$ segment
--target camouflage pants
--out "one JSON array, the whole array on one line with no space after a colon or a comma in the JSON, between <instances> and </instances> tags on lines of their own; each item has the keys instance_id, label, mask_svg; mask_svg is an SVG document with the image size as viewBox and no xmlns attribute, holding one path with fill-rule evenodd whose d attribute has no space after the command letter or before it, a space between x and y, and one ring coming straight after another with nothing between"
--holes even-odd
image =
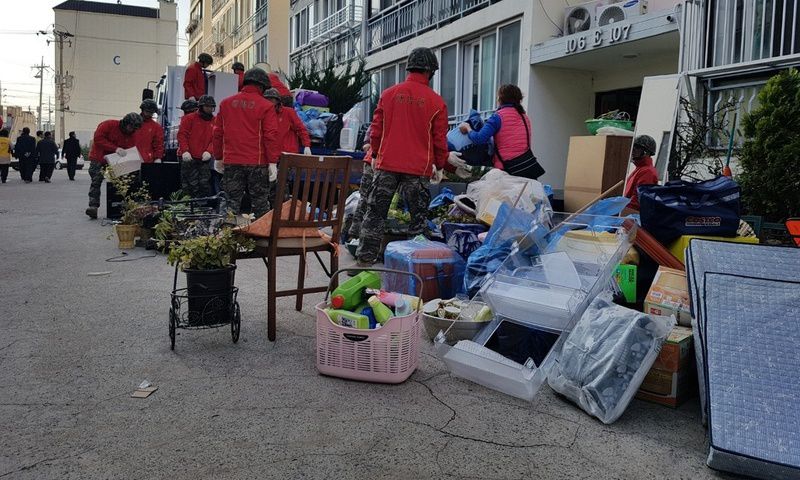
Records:
<instances>
[{"instance_id":1,"label":"camouflage pants","mask_svg":"<svg viewBox=\"0 0 800 480\"><path fill-rule=\"evenodd\" d=\"M271 209L269 200L270 190L268 166L225 165L223 180L223 190L227 195L230 207L235 214L240 214L242 199L246 191L250 195L253 212L258 218Z\"/></svg>"},{"instance_id":2,"label":"camouflage pants","mask_svg":"<svg viewBox=\"0 0 800 480\"><path fill-rule=\"evenodd\" d=\"M202 198L210 195L211 177L211 172L210 161L205 161L193 159L189 161L182 160L181 165L181 182L183 193L187 194L193 198Z\"/></svg>"},{"instance_id":3,"label":"camouflage pants","mask_svg":"<svg viewBox=\"0 0 800 480\"><path fill-rule=\"evenodd\" d=\"M411 219L409 227L409 234L413 235L422 234L425 230L430 194L428 190L429 178L392 172L377 170L367 199L367 204L360 233L360 242L356 255L360 262L373 263L377 261L380 253L380 249L384 233L384 227L392 199L396 191L401 190L405 197Z\"/></svg>"},{"instance_id":4,"label":"camouflage pants","mask_svg":"<svg viewBox=\"0 0 800 480\"><path fill-rule=\"evenodd\" d=\"M101 188L103 181L106 166L96 162L92 161L89 168L89 173L91 181L89 192L88 194L89 198L89 207L99 207L100 205Z\"/></svg>"},{"instance_id":5,"label":"camouflage pants","mask_svg":"<svg viewBox=\"0 0 800 480\"><path fill-rule=\"evenodd\" d=\"M360 187L359 186L360 199L357 208L353 216L351 224L348 231L349 237L359 238L363 219L367 206L367 200L374 178L374 171L372 165L364 161Z\"/></svg>"}]
</instances>

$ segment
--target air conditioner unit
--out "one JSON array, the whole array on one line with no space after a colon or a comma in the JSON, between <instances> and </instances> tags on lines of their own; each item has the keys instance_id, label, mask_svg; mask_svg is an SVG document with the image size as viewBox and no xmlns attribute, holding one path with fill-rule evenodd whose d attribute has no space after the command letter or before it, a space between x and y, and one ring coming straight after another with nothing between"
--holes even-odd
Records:
<instances>
[{"instance_id":1,"label":"air conditioner unit","mask_svg":"<svg viewBox=\"0 0 800 480\"><path fill-rule=\"evenodd\" d=\"M595 27L594 21L597 9L608 4L612 3L611 0L597 0L568 7L564 12L564 22L563 35L570 35L587 31Z\"/></svg>"},{"instance_id":2,"label":"air conditioner unit","mask_svg":"<svg viewBox=\"0 0 800 480\"><path fill-rule=\"evenodd\" d=\"M222 43L216 43L215 46L215 55L219 57L223 57L225 55L225 51L224 44Z\"/></svg>"},{"instance_id":3,"label":"air conditioner unit","mask_svg":"<svg viewBox=\"0 0 800 480\"><path fill-rule=\"evenodd\" d=\"M614 24L631 18L635 16L643 15L647 13L647 0L630 0L625 2L608 5L597 9L596 14L596 26L600 27Z\"/></svg>"}]
</instances>

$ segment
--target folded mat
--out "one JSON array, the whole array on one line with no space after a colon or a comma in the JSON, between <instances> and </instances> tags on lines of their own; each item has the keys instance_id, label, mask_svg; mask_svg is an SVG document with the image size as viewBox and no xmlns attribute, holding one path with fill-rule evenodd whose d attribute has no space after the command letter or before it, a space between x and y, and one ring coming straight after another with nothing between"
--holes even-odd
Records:
<instances>
[{"instance_id":1,"label":"folded mat","mask_svg":"<svg viewBox=\"0 0 800 480\"><path fill-rule=\"evenodd\" d=\"M790 479L800 478L800 359L797 352L800 338L800 283L706 272L703 306L706 315L703 333L706 343L704 354L709 420L709 452L707 463L711 468L759 478Z\"/></svg>"},{"instance_id":2,"label":"folded mat","mask_svg":"<svg viewBox=\"0 0 800 480\"><path fill-rule=\"evenodd\" d=\"M704 391L705 387L703 361L703 352L705 344L702 334L705 316L702 303L704 288L704 275L708 272L713 272L778 280L800 280L800 249L787 247L732 243L695 238L690 240L685 257L688 286L691 302L696 361L701 402L703 423L706 424L707 412Z\"/></svg>"}]
</instances>

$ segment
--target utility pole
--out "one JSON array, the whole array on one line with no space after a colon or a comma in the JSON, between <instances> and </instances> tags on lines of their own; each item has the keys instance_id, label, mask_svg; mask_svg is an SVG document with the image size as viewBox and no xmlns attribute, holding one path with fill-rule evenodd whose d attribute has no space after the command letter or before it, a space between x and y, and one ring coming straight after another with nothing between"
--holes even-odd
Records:
<instances>
[{"instance_id":1,"label":"utility pole","mask_svg":"<svg viewBox=\"0 0 800 480\"><path fill-rule=\"evenodd\" d=\"M58 46L56 82L55 82L57 90L58 100L57 110L58 114L59 130L58 140L62 145L65 137L65 112L66 108L64 91L71 83L71 79L64 75L63 50L65 41L71 47L71 40L67 40L75 36L70 33L62 26L54 24L52 32L48 32L47 30L40 30L38 34L46 35L52 33L53 39L47 39L47 45L54 41Z\"/></svg>"},{"instance_id":2,"label":"utility pole","mask_svg":"<svg viewBox=\"0 0 800 480\"><path fill-rule=\"evenodd\" d=\"M42 100L43 86L44 72L49 66L44 64L42 57L39 65L32 66L31 68L38 70L38 74L33 77L40 79L40 83L39 100L38 107L37 130L42 130Z\"/></svg>"}]
</instances>

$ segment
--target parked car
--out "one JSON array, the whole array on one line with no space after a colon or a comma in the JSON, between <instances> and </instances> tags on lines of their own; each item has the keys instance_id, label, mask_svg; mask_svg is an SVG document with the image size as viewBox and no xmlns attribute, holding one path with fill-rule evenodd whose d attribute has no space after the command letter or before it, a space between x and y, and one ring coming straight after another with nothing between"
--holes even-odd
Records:
<instances>
[{"instance_id":1,"label":"parked car","mask_svg":"<svg viewBox=\"0 0 800 480\"><path fill-rule=\"evenodd\" d=\"M60 158L56 161L55 165L55 169L58 170L64 169L68 166L67 165L66 159L62 158ZM83 156L79 156L77 160L76 167L76 169L83 169L84 164L84 160Z\"/></svg>"}]
</instances>

